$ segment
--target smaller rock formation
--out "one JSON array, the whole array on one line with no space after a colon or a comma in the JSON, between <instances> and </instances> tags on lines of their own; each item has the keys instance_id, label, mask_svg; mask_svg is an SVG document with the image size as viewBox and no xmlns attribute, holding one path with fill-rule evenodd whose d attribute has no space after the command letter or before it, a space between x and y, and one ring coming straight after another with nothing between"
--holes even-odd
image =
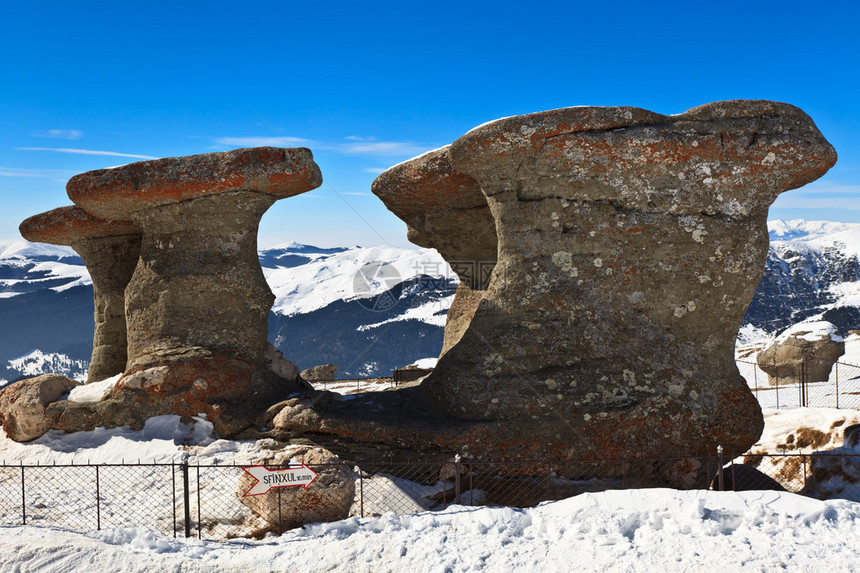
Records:
<instances>
[{"instance_id":1,"label":"smaller rock formation","mask_svg":"<svg viewBox=\"0 0 860 573\"><path fill-rule=\"evenodd\" d=\"M308 369L303 370L301 373L301 378L310 382L334 381L336 373L339 368L337 365L331 364L327 364L325 365L318 365Z\"/></svg>"},{"instance_id":2,"label":"smaller rock formation","mask_svg":"<svg viewBox=\"0 0 860 573\"><path fill-rule=\"evenodd\" d=\"M127 359L127 334L125 312L124 292L137 264L139 257L141 237L140 229L133 223L126 221L107 220L94 217L77 206L66 206L33 216L22 222L19 228L21 235L29 241L70 246L82 257L93 283L95 328L93 342L93 350L88 373L88 382L98 381L124 372Z\"/></svg>"},{"instance_id":3,"label":"smaller rock formation","mask_svg":"<svg viewBox=\"0 0 860 573\"><path fill-rule=\"evenodd\" d=\"M124 294L128 334L128 361L124 377L117 384L110 399L123 403L134 425L141 425L140 416L168 413L191 416L205 412L222 438L242 428L254 414L247 409L264 408L287 391L285 380L272 372L267 357L267 316L274 299L260 267L257 252L257 231L260 218L275 201L311 190L322 183L321 174L309 149L264 147L132 163L118 168L92 171L75 176L66 184L69 197L86 211L100 217L133 222L142 229L140 260ZM59 413L58 421L80 418Z\"/></svg>"},{"instance_id":4,"label":"smaller rock formation","mask_svg":"<svg viewBox=\"0 0 860 573\"><path fill-rule=\"evenodd\" d=\"M299 380L299 374L298 367L292 362L283 357L283 353L279 351L270 343L268 343L265 356L269 363L269 369L285 380L294 381ZM307 389L313 389L309 385Z\"/></svg>"},{"instance_id":5,"label":"smaller rock formation","mask_svg":"<svg viewBox=\"0 0 860 573\"><path fill-rule=\"evenodd\" d=\"M798 384L802 381L809 382L827 381L834 363L845 353L845 344L835 325L826 321L797 323L781 334L766 348L758 354L757 361L759 366L768 376L770 385Z\"/></svg>"},{"instance_id":6,"label":"smaller rock formation","mask_svg":"<svg viewBox=\"0 0 860 573\"><path fill-rule=\"evenodd\" d=\"M0 420L9 438L19 442L29 441L38 438L51 428L50 418L46 413L46 407L59 399L81 383L58 374L45 374L37 377L18 381L0 390Z\"/></svg>"},{"instance_id":7,"label":"smaller rock formation","mask_svg":"<svg viewBox=\"0 0 860 573\"><path fill-rule=\"evenodd\" d=\"M271 525L268 530L281 532L310 523L337 521L347 517L355 497L355 477L350 467L329 451L320 447L302 446L297 448L280 451L250 465L262 465L274 470L292 465L305 464L319 475L307 489L300 487L285 487L271 490L264 495L244 496L255 483L255 479L245 472L240 479L236 491L237 498L256 515Z\"/></svg>"}]
</instances>

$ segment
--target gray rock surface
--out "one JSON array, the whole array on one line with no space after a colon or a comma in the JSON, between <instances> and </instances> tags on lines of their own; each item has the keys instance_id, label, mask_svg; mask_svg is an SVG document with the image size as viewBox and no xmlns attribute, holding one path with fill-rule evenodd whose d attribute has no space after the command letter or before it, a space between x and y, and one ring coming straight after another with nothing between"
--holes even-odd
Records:
<instances>
[{"instance_id":1,"label":"gray rock surface","mask_svg":"<svg viewBox=\"0 0 860 573\"><path fill-rule=\"evenodd\" d=\"M281 532L310 523L337 521L348 517L355 495L355 477L351 469L335 455L324 448L311 446L301 446L277 452L250 465L263 465L272 469L289 466L291 461L308 466L319 475L307 488L293 486L274 489L263 495L245 496L246 492L256 483L255 479L246 473L241 476L236 491L237 498L256 515L268 523L272 531Z\"/></svg>"},{"instance_id":2,"label":"gray rock surface","mask_svg":"<svg viewBox=\"0 0 860 573\"><path fill-rule=\"evenodd\" d=\"M768 207L779 194L819 178L834 164L837 155L807 115L793 105L754 100L711 103L672 117L630 107L578 107L506 118L477 127L453 143L448 152L451 167L478 182L494 220L498 243L498 261L480 304L458 342L446 352L420 389L426 399L455 418L511 425L517 420L536 429L561 421L570 446L565 455L616 457L711 453L719 443L731 451L744 451L758 439L763 423L760 410L733 361L735 336L762 272L768 243L766 220ZM690 467L699 483L703 469ZM680 470L674 482L687 483Z\"/></svg>"},{"instance_id":3,"label":"gray rock surface","mask_svg":"<svg viewBox=\"0 0 860 573\"><path fill-rule=\"evenodd\" d=\"M803 380L807 382L827 381L833 366L845 350L845 343L834 324L824 321L817 321L809 323L800 323L788 329L779 336L767 347L757 355L758 366L768 375L770 385L798 384Z\"/></svg>"},{"instance_id":4,"label":"gray rock surface","mask_svg":"<svg viewBox=\"0 0 860 573\"><path fill-rule=\"evenodd\" d=\"M93 350L88 373L88 382L97 381L125 372L127 359L127 332L125 312L125 290L136 267L139 257L141 236L139 227L130 222L99 219L90 215L78 206L69 206L55 209L26 219L19 227L22 237L31 241L71 246L82 258L93 282L94 300L94 323Z\"/></svg>"},{"instance_id":5,"label":"gray rock surface","mask_svg":"<svg viewBox=\"0 0 860 573\"><path fill-rule=\"evenodd\" d=\"M301 378L309 382L328 381L333 381L339 368L337 365L331 364L327 364L325 365L319 365L306 369L301 372Z\"/></svg>"},{"instance_id":6,"label":"gray rock surface","mask_svg":"<svg viewBox=\"0 0 860 573\"><path fill-rule=\"evenodd\" d=\"M0 420L9 438L19 442L29 441L40 437L51 428L51 419L46 413L46 407L59 399L81 383L57 374L45 374L37 377L18 381L0 390Z\"/></svg>"},{"instance_id":7,"label":"gray rock surface","mask_svg":"<svg viewBox=\"0 0 860 573\"><path fill-rule=\"evenodd\" d=\"M257 230L260 218L275 201L319 187L323 179L309 149L266 147L140 162L112 169L87 172L72 178L66 187L71 200L95 216L134 221L142 230L140 261L124 293L128 333L128 362L125 377L118 382L111 399L127 402L128 409L144 401L154 412L186 415L207 412L221 435L231 430L219 409L235 409L261 392L276 395L284 380L270 371L267 357L267 316L274 298L264 278L257 255ZM157 371L159 376L144 374Z\"/></svg>"}]
</instances>

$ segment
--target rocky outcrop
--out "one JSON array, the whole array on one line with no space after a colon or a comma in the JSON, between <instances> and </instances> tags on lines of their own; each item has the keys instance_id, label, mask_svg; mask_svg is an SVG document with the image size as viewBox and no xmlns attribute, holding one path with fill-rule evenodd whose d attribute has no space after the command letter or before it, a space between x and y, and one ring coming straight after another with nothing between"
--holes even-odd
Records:
<instances>
[{"instance_id":1,"label":"rocky outcrop","mask_svg":"<svg viewBox=\"0 0 860 573\"><path fill-rule=\"evenodd\" d=\"M88 373L88 382L101 380L123 372L127 362L127 343L124 292L138 262L141 237L140 229L132 222L100 219L92 216L76 205L55 209L29 218L22 222L19 229L22 236L30 241L71 246L81 257L93 282L94 300L94 323L93 350Z\"/></svg>"},{"instance_id":2,"label":"rocky outcrop","mask_svg":"<svg viewBox=\"0 0 860 573\"><path fill-rule=\"evenodd\" d=\"M757 364L768 376L770 385L797 384L801 382L810 382L827 381L833 366L845 350L845 344L835 325L826 321L798 323L785 331L757 356Z\"/></svg>"},{"instance_id":3,"label":"rocky outcrop","mask_svg":"<svg viewBox=\"0 0 860 573\"><path fill-rule=\"evenodd\" d=\"M274 299L261 270L256 249L257 228L261 216L275 201L319 187L322 177L309 149L286 149L265 147L133 163L122 167L89 172L73 177L66 186L71 199L94 216L132 221L142 229L140 260L126 290L125 303L128 332L128 361L125 376L116 384L111 399L125 405L133 424L138 424L138 412L171 413L191 416L206 412L222 437L236 431L251 404L258 408L285 394L290 382L271 371L267 357L267 315ZM89 419L97 415L82 411L73 416L57 412L58 420Z\"/></svg>"},{"instance_id":4,"label":"rocky outcrop","mask_svg":"<svg viewBox=\"0 0 860 573\"><path fill-rule=\"evenodd\" d=\"M0 420L9 438L19 442L29 441L40 437L52 427L50 417L46 413L46 407L59 399L81 383L57 374L45 374L40 376L16 382L0 390Z\"/></svg>"},{"instance_id":5,"label":"rocky outcrop","mask_svg":"<svg viewBox=\"0 0 860 573\"><path fill-rule=\"evenodd\" d=\"M319 365L306 369L301 372L301 378L310 382L333 381L339 368L337 365L331 364L324 365Z\"/></svg>"},{"instance_id":6,"label":"rocky outcrop","mask_svg":"<svg viewBox=\"0 0 860 573\"><path fill-rule=\"evenodd\" d=\"M761 411L734 363L734 340L763 268L768 242L765 220L769 206L779 194L821 177L836 161L836 154L806 114L791 105L761 101L730 101L705 105L671 117L627 106L569 108L503 119L478 127L454 142L448 151L450 167L478 182L494 221L498 247L497 265L467 328L420 386L356 402L351 409L319 398L286 406L287 413L274 419L287 432L316 425L317 432L406 445L422 441L478 455L525 459L538 455L580 459L712 455L719 444L731 452L743 452L757 440L763 427ZM706 464L684 462L654 478L653 482L686 487L709 482Z\"/></svg>"},{"instance_id":7,"label":"rocky outcrop","mask_svg":"<svg viewBox=\"0 0 860 573\"><path fill-rule=\"evenodd\" d=\"M355 497L355 477L351 469L335 455L324 448L311 446L301 446L297 448L277 452L254 463L273 470L305 464L318 474L309 487L283 487L271 490L261 495L245 495L258 481L246 472L240 478L236 492L237 498L257 516L269 524L268 530L281 532L310 523L337 521L347 517Z\"/></svg>"}]
</instances>

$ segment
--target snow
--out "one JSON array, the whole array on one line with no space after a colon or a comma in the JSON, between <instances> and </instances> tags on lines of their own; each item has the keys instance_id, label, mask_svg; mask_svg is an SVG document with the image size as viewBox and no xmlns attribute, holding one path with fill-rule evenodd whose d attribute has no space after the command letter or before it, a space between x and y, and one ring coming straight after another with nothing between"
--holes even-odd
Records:
<instances>
[{"instance_id":1,"label":"snow","mask_svg":"<svg viewBox=\"0 0 860 573\"><path fill-rule=\"evenodd\" d=\"M0 244L0 260L10 259L29 260L36 258L54 258L58 259L67 258L78 258L77 253L70 247L53 245L42 243L32 243L22 240L9 243Z\"/></svg>"},{"instance_id":2,"label":"snow","mask_svg":"<svg viewBox=\"0 0 860 573\"><path fill-rule=\"evenodd\" d=\"M779 343L786 340L791 337L798 335L804 340L812 342L819 340L829 336L832 341L837 342L842 342L843 338L839 335L837 327L833 324L827 321L817 320L810 320L801 322L793 325L780 334L776 340Z\"/></svg>"},{"instance_id":3,"label":"snow","mask_svg":"<svg viewBox=\"0 0 860 573\"><path fill-rule=\"evenodd\" d=\"M351 249L322 256L298 267L288 268L264 268L264 274L276 298L273 311L286 316L308 313L338 301L372 298L389 290L404 280L422 275L437 277L457 277L435 250L425 249L405 249L393 247L368 247ZM431 312L426 318L435 320Z\"/></svg>"},{"instance_id":4,"label":"snow","mask_svg":"<svg viewBox=\"0 0 860 573\"><path fill-rule=\"evenodd\" d=\"M363 325L358 328L359 331L364 331L380 327L386 324L407 320L415 320L437 326L444 327L447 319L447 313L454 299L454 294L423 305L409 308L401 314L392 318L377 323L371 324Z\"/></svg>"},{"instance_id":5,"label":"snow","mask_svg":"<svg viewBox=\"0 0 860 573\"><path fill-rule=\"evenodd\" d=\"M854 570L860 551L850 540L860 537L860 504L843 501L818 501L785 492L711 492L654 489L590 493L528 509L451 507L443 512L406 515L386 514L378 518L350 518L339 522L313 525L262 540L205 541L167 537L138 526L84 534L48 527L5 527L0 542L0 566L3 570L78 571L149 571L157 569L180 571L409 571L473 571L568 570L687 571L691 569L757 571L782 569L819 570L825 563L830 571Z\"/></svg>"},{"instance_id":6,"label":"snow","mask_svg":"<svg viewBox=\"0 0 860 573\"><path fill-rule=\"evenodd\" d=\"M412 363L410 366L413 366L419 369L430 369L435 368L438 361L438 357L432 357L420 359Z\"/></svg>"},{"instance_id":7,"label":"snow","mask_svg":"<svg viewBox=\"0 0 860 573\"><path fill-rule=\"evenodd\" d=\"M763 412L765 420L765 427L762 435L750 451L756 453L800 452L807 453L817 450L837 448L843 446L843 433L845 428L860 423L860 411L851 409L819 408L796 408L783 410L765 409ZM799 448L797 438L798 430L804 428L817 431L821 434L816 443ZM788 440L789 435L795 435L794 439Z\"/></svg>"},{"instance_id":8,"label":"snow","mask_svg":"<svg viewBox=\"0 0 860 573\"><path fill-rule=\"evenodd\" d=\"M122 373L104 380L92 382L73 388L68 396L68 400L74 402L98 402L113 388L122 376Z\"/></svg>"},{"instance_id":9,"label":"snow","mask_svg":"<svg viewBox=\"0 0 860 573\"><path fill-rule=\"evenodd\" d=\"M9 367L18 372L23 376L32 377L47 373L58 373L79 381L85 381L87 374L87 361L73 359L63 353L46 353L40 350L35 350L27 354L8 361Z\"/></svg>"}]
</instances>

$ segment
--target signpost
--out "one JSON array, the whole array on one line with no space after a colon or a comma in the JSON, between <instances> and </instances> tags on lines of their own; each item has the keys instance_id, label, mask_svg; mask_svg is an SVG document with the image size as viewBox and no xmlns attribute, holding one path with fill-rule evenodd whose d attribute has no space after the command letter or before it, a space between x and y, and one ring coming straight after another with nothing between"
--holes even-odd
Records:
<instances>
[{"instance_id":1,"label":"signpost","mask_svg":"<svg viewBox=\"0 0 860 573\"><path fill-rule=\"evenodd\" d=\"M267 494L271 489L285 487L302 486L306 489L318 477L317 473L302 463L300 466L292 466L284 469L270 470L263 466L242 467L243 470L257 481L244 493L243 497Z\"/></svg>"}]
</instances>

